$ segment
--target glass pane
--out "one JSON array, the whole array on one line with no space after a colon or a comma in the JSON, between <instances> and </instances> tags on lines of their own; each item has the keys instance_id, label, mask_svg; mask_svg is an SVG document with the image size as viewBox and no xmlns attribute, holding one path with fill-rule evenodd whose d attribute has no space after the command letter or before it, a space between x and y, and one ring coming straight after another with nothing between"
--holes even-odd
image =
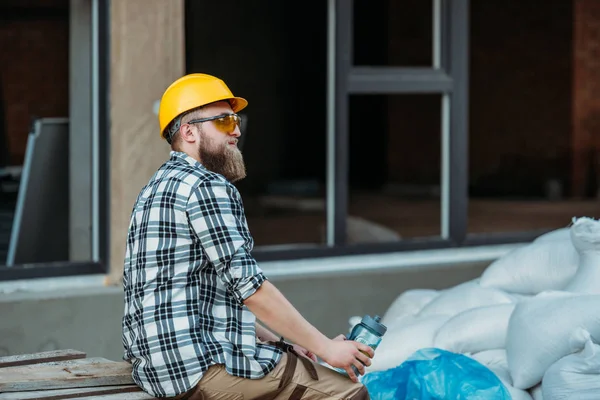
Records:
<instances>
[{"instance_id":1,"label":"glass pane","mask_svg":"<svg viewBox=\"0 0 600 400\"><path fill-rule=\"evenodd\" d=\"M21 1L11 0L0 2L0 85L0 265L6 265L22 170L27 147L28 136L34 118L53 117L69 117L69 1L46 2L42 1ZM46 248L35 248L37 254L31 259L49 261L68 261L69 238L68 225L61 223L53 227L55 235L50 242L58 256ZM35 214L35 218L54 213L61 216L68 211L64 206L54 206L49 210L46 202L34 202L31 207L24 208L23 225ZM68 170L48 170L48 180L63 182L68 179ZM19 240L19 249L30 248L31 244L26 237ZM61 202L68 202L69 193L58 193ZM23 262L18 252L14 263ZM22 226L22 232L35 226ZM41 156L43 150L38 147L36 154ZM33 167L43 168L38 160ZM55 176L65 171L67 176ZM27 194L34 197L36 192Z\"/></svg>"},{"instance_id":2,"label":"glass pane","mask_svg":"<svg viewBox=\"0 0 600 400\"><path fill-rule=\"evenodd\" d=\"M471 1L470 136L469 163L470 192L468 231L474 233L549 230L567 226L573 216L598 217L600 209L598 199L600 180L598 141L593 139L598 133L596 98L599 94L594 85L598 85L597 71L600 55L597 51L598 41L596 33L575 38L572 33L591 26L584 18L590 18L596 23L595 14L574 15L570 1L547 1L542 8L536 0L506 2L501 0Z\"/></svg>"},{"instance_id":3,"label":"glass pane","mask_svg":"<svg viewBox=\"0 0 600 400\"><path fill-rule=\"evenodd\" d=\"M259 0L250 2L241 2L233 9L229 3L188 1L186 13L186 55L189 72L204 72L223 77L235 94L247 98L249 106L241 112L246 120L242 150L247 166L247 178L238 184L244 202L248 223L257 249L274 246L292 247L319 244L326 242L326 203L325 199L326 155L326 41L327 3L312 4ZM214 32L212 27L194 22L203 19L207 15L227 15L229 24L237 29L221 31L218 41L205 41ZM306 29L306 21L311 21L311 29ZM239 32L244 32L244 40L240 41Z\"/></svg>"},{"instance_id":4,"label":"glass pane","mask_svg":"<svg viewBox=\"0 0 600 400\"><path fill-rule=\"evenodd\" d=\"M355 95L350 98L350 187L348 233L348 243L383 242L397 241L408 238L440 236L440 182L441 94L421 94L413 95L369 96Z\"/></svg>"},{"instance_id":5,"label":"glass pane","mask_svg":"<svg viewBox=\"0 0 600 400\"><path fill-rule=\"evenodd\" d=\"M401 66L405 67L426 66L431 66L433 62L432 54L433 50L433 0L390 0L384 1L354 0L353 64L357 66Z\"/></svg>"}]
</instances>

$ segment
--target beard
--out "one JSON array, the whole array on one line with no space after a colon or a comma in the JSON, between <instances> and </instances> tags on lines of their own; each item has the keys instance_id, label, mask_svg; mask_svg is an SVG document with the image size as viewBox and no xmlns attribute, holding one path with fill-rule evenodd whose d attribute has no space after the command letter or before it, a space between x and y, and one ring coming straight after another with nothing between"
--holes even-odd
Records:
<instances>
[{"instance_id":1,"label":"beard","mask_svg":"<svg viewBox=\"0 0 600 400\"><path fill-rule=\"evenodd\" d=\"M213 141L203 132L199 133L201 138L198 150L202 165L209 170L224 176L229 182L236 182L246 177L246 171L242 153L237 147L225 143L221 146L215 145Z\"/></svg>"}]
</instances>

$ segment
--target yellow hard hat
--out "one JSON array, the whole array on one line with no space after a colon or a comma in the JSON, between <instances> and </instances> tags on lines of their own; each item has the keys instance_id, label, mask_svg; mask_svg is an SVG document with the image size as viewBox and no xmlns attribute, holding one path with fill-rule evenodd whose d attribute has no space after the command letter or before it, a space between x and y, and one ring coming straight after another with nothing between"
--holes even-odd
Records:
<instances>
[{"instance_id":1,"label":"yellow hard hat","mask_svg":"<svg viewBox=\"0 0 600 400\"><path fill-rule=\"evenodd\" d=\"M161 138L165 139L165 130L171 121L181 114L210 103L222 100L228 100L234 112L236 113L246 107L249 103L243 98L234 96L223 80L207 74L197 73L193 73L184 76L173 82L165 91L160 101L158 114Z\"/></svg>"}]
</instances>

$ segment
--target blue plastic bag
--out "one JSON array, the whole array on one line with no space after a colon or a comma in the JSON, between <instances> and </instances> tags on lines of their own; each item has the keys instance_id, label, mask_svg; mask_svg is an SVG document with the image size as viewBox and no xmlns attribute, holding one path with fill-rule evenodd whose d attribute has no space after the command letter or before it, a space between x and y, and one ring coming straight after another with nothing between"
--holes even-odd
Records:
<instances>
[{"instance_id":1,"label":"blue plastic bag","mask_svg":"<svg viewBox=\"0 0 600 400\"><path fill-rule=\"evenodd\" d=\"M466 356L435 348L426 348L416 352L408 359L397 367L382 371L371 372L363 377L362 382L367 388L372 400L436 400L440 399L449 400L512 400L509 392L495 374L482 364Z\"/></svg>"}]
</instances>

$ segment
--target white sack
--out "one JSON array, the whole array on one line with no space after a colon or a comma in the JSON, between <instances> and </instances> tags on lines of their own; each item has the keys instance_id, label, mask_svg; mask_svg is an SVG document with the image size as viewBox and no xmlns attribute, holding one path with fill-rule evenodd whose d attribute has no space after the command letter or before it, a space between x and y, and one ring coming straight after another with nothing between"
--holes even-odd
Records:
<instances>
[{"instance_id":1,"label":"white sack","mask_svg":"<svg viewBox=\"0 0 600 400\"><path fill-rule=\"evenodd\" d=\"M533 241L534 243L545 242L560 240L571 240L570 233L570 227L566 227L564 228L560 228L546 233L539 236Z\"/></svg>"},{"instance_id":2,"label":"white sack","mask_svg":"<svg viewBox=\"0 0 600 400\"><path fill-rule=\"evenodd\" d=\"M382 318L381 322L389 328L395 324L395 322L408 315L415 315L427 304L440 294L437 290L429 289L412 289L404 292L397 297L388 308Z\"/></svg>"},{"instance_id":3,"label":"white sack","mask_svg":"<svg viewBox=\"0 0 600 400\"><path fill-rule=\"evenodd\" d=\"M570 233L572 242L579 255L579 267L574 277L564 290L581 293L600 294L600 222L591 218L583 217L574 220Z\"/></svg>"},{"instance_id":4,"label":"white sack","mask_svg":"<svg viewBox=\"0 0 600 400\"><path fill-rule=\"evenodd\" d=\"M506 347L509 367L515 388L528 389L540 383L545 372L552 364L561 358L573 352L581 350L589 336L598 342L600 334L600 295L588 295L563 292L545 292L531 299L525 300L517 304L510 318L507 336Z\"/></svg>"},{"instance_id":5,"label":"white sack","mask_svg":"<svg viewBox=\"0 0 600 400\"><path fill-rule=\"evenodd\" d=\"M475 353L469 356L482 364L488 366L497 366L504 367L508 370L507 357L507 353L505 349L495 349L491 350L487 350Z\"/></svg>"},{"instance_id":6,"label":"white sack","mask_svg":"<svg viewBox=\"0 0 600 400\"><path fill-rule=\"evenodd\" d=\"M448 320L448 316L412 317L402 321L408 321L396 326L385 333L373 357L371 366L366 368L366 372L385 370L396 367L402 363L415 352L423 348L433 347L433 337L441 325Z\"/></svg>"},{"instance_id":7,"label":"white sack","mask_svg":"<svg viewBox=\"0 0 600 400\"><path fill-rule=\"evenodd\" d=\"M461 353L474 353L494 349L503 349L506 345L506 336L508 328L508 322L516 304L501 304L474 308L462 312L451 318L439 329L434 339L434 347L441 348L452 352Z\"/></svg>"},{"instance_id":8,"label":"white sack","mask_svg":"<svg viewBox=\"0 0 600 400\"><path fill-rule=\"evenodd\" d=\"M526 391L513 387L512 382L507 363L506 351L503 349L498 349L494 350L490 350L477 353L469 356L488 368L498 377L509 392L513 400L532 400L531 395Z\"/></svg>"},{"instance_id":9,"label":"white sack","mask_svg":"<svg viewBox=\"0 0 600 400\"><path fill-rule=\"evenodd\" d=\"M542 384L538 384L529 390L529 392L533 400L544 400L543 394L542 391Z\"/></svg>"},{"instance_id":10,"label":"white sack","mask_svg":"<svg viewBox=\"0 0 600 400\"><path fill-rule=\"evenodd\" d=\"M522 294L536 294L543 291L564 289L576 273L580 256L569 238L568 240L545 241L529 244L511 251L493 262L486 268L481 277L480 283L482 287L491 287Z\"/></svg>"},{"instance_id":11,"label":"white sack","mask_svg":"<svg viewBox=\"0 0 600 400\"><path fill-rule=\"evenodd\" d=\"M512 400L532 400L532 397L527 391L515 388L512 384L508 367L504 368L496 366L487 367L493 372L494 372L511 395Z\"/></svg>"},{"instance_id":12,"label":"white sack","mask_svg":"<svg viewBox=\"0 0 600 400\"><path fill-rule=\"evenodd\" d=\"M542 384L543 398L546 400L559 400L570 398L581 400L598 400L600 397L600 346L593 343L589 338L581 352L568 355L559 360L550 366L544 375Z\"/></svg>"},{"instance_id":13,"label":"white sack","mask_svg":"<svg viewBox=\"0 0 600 400\"><path fill-rule=\"evenodd\" d=\"M515 302L514 298L509 294L497 289L480 287L478 280L474 280L466 282L445 290L429 303L419 312L418 316L443 315L454 316L462 312L473 308L499 304L506 304Z\"/></svg>"}]
</instances>

